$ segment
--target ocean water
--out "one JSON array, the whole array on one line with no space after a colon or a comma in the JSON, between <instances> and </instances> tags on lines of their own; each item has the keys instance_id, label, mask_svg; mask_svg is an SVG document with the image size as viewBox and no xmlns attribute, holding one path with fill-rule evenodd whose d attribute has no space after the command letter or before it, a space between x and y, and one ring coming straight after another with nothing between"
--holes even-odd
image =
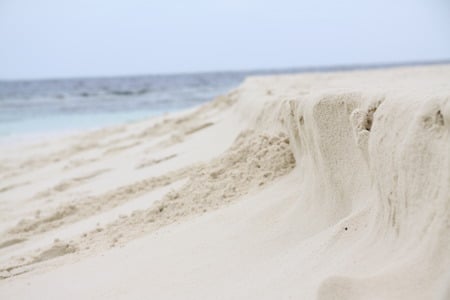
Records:
<instances>
[{"instance_id":1,"label":"ocean water","mask_svg":"<svg viewBox=\"0 0 450 300\"><path fill-rule=\"evenodd\" d=\"M76 79L28 81L0 81L0 139L53 134L76 131L84 129L92 129L142 119L192 107L203 103L238 86L243 79L251 73L237 72L225 72L221 73L212 73L177 75Z\"/></svg>"}]
</instances>

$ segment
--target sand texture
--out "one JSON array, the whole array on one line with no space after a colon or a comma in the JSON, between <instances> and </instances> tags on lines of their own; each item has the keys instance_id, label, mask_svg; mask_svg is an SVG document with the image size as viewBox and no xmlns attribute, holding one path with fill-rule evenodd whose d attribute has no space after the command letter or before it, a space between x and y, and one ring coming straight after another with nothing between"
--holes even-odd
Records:
<instances>
[{"instance_id":1,"label":"sand texture","mask_svg":"<svg viewBox=\"0 0 450 300\"><path fill-rule=\"evenodd\" d=\"M143 121L53 139L36 144L4 145L0 151L0 299L375 299L450 299L450 65L331 73L318 73L248 78L236 89L198 108Z\"/></svg>"}]
</instances>

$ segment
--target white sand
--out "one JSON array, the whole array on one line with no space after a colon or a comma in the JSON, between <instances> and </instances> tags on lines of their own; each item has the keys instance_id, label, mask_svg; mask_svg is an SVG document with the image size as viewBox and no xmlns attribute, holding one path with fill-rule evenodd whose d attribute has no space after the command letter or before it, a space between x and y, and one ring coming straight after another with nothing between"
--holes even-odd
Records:
<instances>
[{"instance_id":1,"label":"white sand","mask_svg":"<svg viewBox=\"0 0 450 300\"><path fill-rule=\"evenodd\" d=\"M450 299L450 66L433 66L370 71L249 78L237 89L198 109L146 121L60 138L40 144L1 147L0 156L0 299L386 299Z\"/></svg>"}]
</instances>

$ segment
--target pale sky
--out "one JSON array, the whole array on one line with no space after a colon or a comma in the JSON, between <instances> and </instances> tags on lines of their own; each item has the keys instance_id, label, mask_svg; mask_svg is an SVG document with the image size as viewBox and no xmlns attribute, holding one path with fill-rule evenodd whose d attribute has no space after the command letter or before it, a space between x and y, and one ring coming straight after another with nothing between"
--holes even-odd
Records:
<instances>
[{"instance_id":1,"label":"pale sky","mask_svg":"<svg viewBox=\"0 0 450 300\"><path fill-rule=\"evenodd\" d=\"M252 0L229 0L219 1L203 0L165 1L139 0L0 0L0 79L23 79L169 73L226 70L236 70L377 63L384 63L450 59L450 0L398 0L356 1L336 0L323 1L279 0L274 1Z\"/></svg>"}]
</instances>

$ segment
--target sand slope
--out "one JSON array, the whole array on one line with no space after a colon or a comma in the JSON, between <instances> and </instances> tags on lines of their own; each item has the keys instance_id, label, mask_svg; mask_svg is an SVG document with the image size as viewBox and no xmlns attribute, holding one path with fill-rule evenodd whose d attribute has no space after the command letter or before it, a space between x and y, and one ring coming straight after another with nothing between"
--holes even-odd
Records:
<instances>
[{"instance_id":1,"label":"sand slope","mask_svg":"<svg viewBox=\"0 0 450 300\"><path fill-rule=\"evenodd\" d=\"M118 298L197 299L449 299L450 289L450 65L382 70L249 78L237 89L197 109L146 121L68 137L35 145L6 147L1 150L0 176L0 295L2 299Z\"/></svg>"}]
</instances>

